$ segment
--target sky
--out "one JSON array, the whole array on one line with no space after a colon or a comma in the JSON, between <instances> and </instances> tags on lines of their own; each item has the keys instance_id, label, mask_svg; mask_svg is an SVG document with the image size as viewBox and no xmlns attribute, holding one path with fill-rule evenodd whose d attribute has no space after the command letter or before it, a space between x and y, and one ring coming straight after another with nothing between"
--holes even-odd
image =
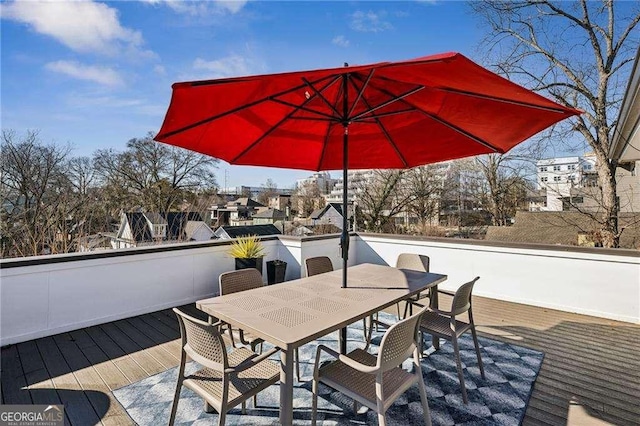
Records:
<instances>
[{"instance_id":1,"label":"sky","mask_svg":"<svg viewBox=\"0 0 640 426\"><path fill-rule=\"evenodd\" d=\"M188 1L149 0L107 2L89 1L17 2L5 1L0 4L1 28L1 128L18 131L37 130L43 143L71 144L74 156L90 156L99 149L125 150L127 140L159 131L171 96L171 86L173 82L341 66L345 61L351 65L407 59L443 52L457 51L481 63L478 48L484 33L463 1L396 1L392 2L324 1L303 2L249 1ZM217 173L218 185L230 187L240 185L261 186L270 178L282 188L291 188L297 179L309 176L311 172L231 165L221 161Z\"/></svg>"}]
</instances>

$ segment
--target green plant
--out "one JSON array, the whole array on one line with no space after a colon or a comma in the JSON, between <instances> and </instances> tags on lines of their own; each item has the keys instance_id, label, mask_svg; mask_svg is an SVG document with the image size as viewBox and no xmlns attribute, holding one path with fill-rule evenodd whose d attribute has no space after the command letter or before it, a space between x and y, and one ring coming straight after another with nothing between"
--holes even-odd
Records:
<instances>
[{"instance_id":1,"label":"green plant","mask_svg":"<svg viewBox=\"0 0 640 426\"><path fill-rule=\"evenodd\" d=\"M264 256L264 248L261 241L256 235L238 238L236 240L231 246L229 252L230 255L235 258L258 258Z\"/></svg>"}]
</instances>

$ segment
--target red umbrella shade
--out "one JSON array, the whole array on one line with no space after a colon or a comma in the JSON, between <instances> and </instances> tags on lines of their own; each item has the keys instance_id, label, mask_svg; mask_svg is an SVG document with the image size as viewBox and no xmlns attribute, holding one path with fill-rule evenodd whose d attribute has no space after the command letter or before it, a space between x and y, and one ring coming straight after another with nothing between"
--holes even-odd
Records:
<instances>
[{"instance_id":1,"label":"red umbrella shade","mask_svg":"<svg viewBox=\"0 0 640 426\"><path fill-rule=\"evenodd\" d=\"M546 99L485 69L458 53L446 53L400 62L389 62L340 68L192 82L174 83L170 107L156 140L220 158L232 164L254 165L307 170L336 170L345 167L343 144L347 127L349 151L347 167L351 169L376 168L402 168L486 153L502 153L553 124L579 112Z\"/></svg>"}]
</instances>

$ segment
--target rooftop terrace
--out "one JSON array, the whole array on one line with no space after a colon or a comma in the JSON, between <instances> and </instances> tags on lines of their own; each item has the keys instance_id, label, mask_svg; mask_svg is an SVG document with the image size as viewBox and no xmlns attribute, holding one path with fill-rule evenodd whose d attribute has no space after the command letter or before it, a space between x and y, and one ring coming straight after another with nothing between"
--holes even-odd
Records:
<instances>
[{"instance_id":1,"label":"rooftop terrace","mask_svg":"<svg viewBox=\"0 0 640 426\"><path fill-rule=\"evenodd\" d=\"M124 250L108 253L2 261L2 329L1 377L2 403L64 403L68 424L131 424L131 420L111 392L115 389L179 365L179 326L169 307L186 304L194 313L193 301L213 295L219 272L233 269L233 262L226 254L226 243L185 244L181 246ZM351 262L392 263L399 251L429 253L434 271L450 275L444 288L455 288L466 277L481 275L474 301L474 316L481 335L541 350L545 356L523 424L577 425L605 423L621 425L640 424L640 318L640 258L637 252L506 245L363 234L352 236ZM300 275L300 259L324 253L338 259L335 237L305 239L267 238L268 258L282 257L289 262L288 280ZM566 311L598 314L590 316Z\"/></svg>"}]
</instances>

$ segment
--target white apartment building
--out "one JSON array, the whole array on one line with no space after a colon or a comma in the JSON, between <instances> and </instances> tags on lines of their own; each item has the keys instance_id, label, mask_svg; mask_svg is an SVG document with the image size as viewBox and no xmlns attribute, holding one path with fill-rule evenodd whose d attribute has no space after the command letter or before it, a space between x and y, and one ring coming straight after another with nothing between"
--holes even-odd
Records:
<instances>
[{"instance_id":1,"label":"white apartment building","mask_svg":"<svg viewBox=\"0 0 640 426\"><path fill-rule=\"evenodd\" d=\"M594 178L596 160L594 155L587 154L583 156L562 157L539 160L537 163L537 190L546 190L546 205L538 208L542 211L563 211L563 198L572 196L572 190L589 186Z\"/></svg>"},{"instance_id":2,"label":"white apartment building","mask_svg":"<svg viewBox=\"0 0 640 426\"><path fill-rule=\"evenodd\" d=\"M354 199L354 195L364 187L363 183L368 181L371 182L374 178L374 169L363 169L361 170L348 170L348 186L347 190L348 198L348 202L352 202ZM334 181L333 187L327 195L324 196L327 203L341 203L343 199L343 179L341 178Z\"/></svg>"},{"instance_id":3,"label":"white apartment building","mask_svg":"<svg viewBox=\"0 0 640 426\"><path fill-rule=\"evenodd\" d=\"M331 178L330 172L315 172L312 176L302 179L296 180L296 188L300 188L305 187L309 185L316 185L318 188L321 194L326 194L330 192L333 187L336 180Z\"/></svg>"}]
</instances>

